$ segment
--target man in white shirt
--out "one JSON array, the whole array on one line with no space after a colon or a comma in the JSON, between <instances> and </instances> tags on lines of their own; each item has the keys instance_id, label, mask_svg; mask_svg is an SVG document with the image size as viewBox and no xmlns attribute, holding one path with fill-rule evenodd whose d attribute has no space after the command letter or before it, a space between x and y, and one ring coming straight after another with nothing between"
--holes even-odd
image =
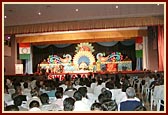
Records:
<instances>
[{"instance_id":1,"label":"man in white shirt","mask_svg":"<svg viewBox=\"0 0 168 115\"><path fill-rule=\"evenodd\" d=\"M75 102L74 111L90 111L90 109L89 105L88 105L82 101L82 94L78 91L76 91L73 96L74 97L76 101Z\"/></svg>"}]
</instances>

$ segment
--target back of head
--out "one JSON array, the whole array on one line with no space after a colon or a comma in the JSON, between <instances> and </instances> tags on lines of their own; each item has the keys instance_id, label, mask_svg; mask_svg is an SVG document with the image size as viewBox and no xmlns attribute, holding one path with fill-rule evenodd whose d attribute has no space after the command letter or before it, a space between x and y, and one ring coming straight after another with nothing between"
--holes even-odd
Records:
<instances>
[{"instance_id":1,"label":"back of head","mask_svg":"<svg viewBox=\"0 0 168 115\"><path fill-rule=\"evenodd\" d=\"M101 93L98 97L99 103L104 103L102 102L108 99L106 95L103 93Z\"/></svg>"},{"instance_id":2,"label":"back of head","mask_svg":"<svg viewBox=\"0 0 168 115\"><path fill-rule=\"evenodd\" d=\"M63 92L63 88L61 87L57 87L56 90L57 91Z\"/></svg>"},{"instance_id":3,"label":"back of head","mask_svg":"<svg viewBox=\"0 0 168 115\"><path fill-rule=\"evenodd\" d=\"M115 101L111 100L106 100L104 101L103 101L102 105L103 111L116 111L117 109L117 105Z\"/></svg>"},{"instance_id":4,"label":"back of head","mask_svg":"<svg viewBox=\"0 0 168 115\"><path fill-rule=\"evenodd\" d=\"M91 111L103 111L103 109L100 103L93 103L91 106Z\"/></svg>"},{"instance_id":5,"label":"back of head","mask_svg":"<svg viewBox=\"0 0 168 115\"><path fill-rule=\"evenodd\" d=\"M49 95L48 97L47 93L44 93L40 95L40 99L43 105L44 104L48 104L49 102Z\"/></svg>"},{"instance_id":6,"label":"back of head","mask_svg":"<svg viewBox=\"0 0 168 115\"><path fill-rule=\"evenodd\" d=\"M21 106L22 102L22 98L21 100L20 96L18 96L14 98L14 105L19 106Z\"/></svg>"},{"instance_id":7,"label":"back of head","mask_svg":"<svg viewBox=\"0 0 168 115\"><path fill-rule=\"evenodd\" d=\"M85 87L81 87L77 90L83 95L81 96L86 97L87 95L87 88Z\"/></svg>"},{"instance_id":8,"label":"back of head","mask_svg":"<svg viewBox=\"0 0 168 115\"><path fill-rule=\"evenodd\" d=\"M66 98L63 102L64 110L65 111L73 111L74 107L75 100L71 97Z\"/></svg>"},{"instance_id":9,"label":"back of head","mask_svg":"<svg viewBox=\"0 0 168 115\"><path fill-rule=\"evenodd\" d=\"M38 91L36 89L32 89L31 92L30 92L32 97L37 96L38 98L39 94Z\"/></svg>"},{"instance_id":10,"label":"back of head","mask_svg":"<svg viewBox=\"0 0 168 115\"><path fill-rule=\"evenodd\" d=\"M128 87L126 90L126 94L128 98L134 98L135 96L135 89L132 87Z\"/></svg>"},{"instance_id":11,"label":"back of head","mask_svg":"<svg viewBox=\"0 0 168 115\"><path fill-rule=\"evenodd\" d=\"M106 88L113 89L114 89L114 84L112 82L108 82L105 84Z\"/></svg>"},{"instance_id":12,"label":"back of head","mask_svg":"<svg viewBox=\"0 0 168 115\"><path fill-rule=\"evenodd\" d=\"M30 110L31 108L35 107L39 108L40 105L39 102L34 100L35 101L32 101L29 105Z\"/></svg>"},{"instance_id":13,"label":"back of head","mask_svg":"<svg viewBox=\"0 0 168 115\"><path fill-rule=\"evenodd\" d=\"M103 91L105 92L102 92L106 98L111 99L112 98L112 94L111 91L107 90Z\"/></svg>"},{"instance_id":14,"label":"back of head","mask_svg":"<svg viewBox=\"0 0 168 115\"><path fill-rule=\"evenodd\" d=\"M78 91L76 91L73 96L74 97L76 101L78 101L82 100L82 94Z\"/></svg>"},{"instance_id":15,"label":"back of head","mask_svg":"<svg viewBox=\"0 0 168 115\"><path fill-rule=\"evenodd\" d=\"M101 85L103 81L101 80L96 81L98 82L97 85Z\"/></svg>"},{"instance_id":16,"label":"back of head","mask_svg":"<svg viewBox=\"0 0 168 115\"><path fill-rule=\"evenodd\" d=\"M55 96L57 99L61 99L63 96L63 92L61 91L57 91L55 92Z\"/></svg>"},{"instance_id":17,"label":"back of head","mask_svg":"<svg viewBox=\"0 0 168 115\"><path fill-rule=\"evenodd\" d=\"M10 105L5 107L5 111L19 111L19 108L15 105Z\"/></svg>"},{"instance_id":18,"label":"back of head","mask_svg":"<svg viewBox=\"0 0 168 115\"><path fill-rule=\"evenodd\" d=\"M24 82L23 86L25 87L23 88L28 88L28 83L26 82Z\"/></svg>"}]
</instances>

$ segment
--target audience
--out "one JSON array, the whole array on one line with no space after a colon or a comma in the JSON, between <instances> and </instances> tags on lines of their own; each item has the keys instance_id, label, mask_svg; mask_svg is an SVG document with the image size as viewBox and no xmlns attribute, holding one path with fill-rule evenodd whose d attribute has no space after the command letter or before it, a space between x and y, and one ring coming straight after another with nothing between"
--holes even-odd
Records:
<instances>
[{"instance_id":1,"label":"audience","mask_svg":"<svg viewBox=\"0 0 168 115\"><path fill-rule=\"evenodd\" d=\"M136 97L136 93L140 97L139 95L146 96L146 100L151 99L147 98L149 92L146 92L146 89L151 89L148 91L154 91L153 96L158 99L161 103L159 111L164 110L164 79L163 75L156 74L150 73L152 74L145 74L143 78L136 78L141 81L141 84L145 86L144 93L136 92L134 85L132 85L130 76L119 74L115 76L104 75L98 74L93 77L89 76L88 78L83 78L79 75L75 78L72 79L70 75L66 75L65 79L63 81L59 81L59 79L49 80L43 78L43 79L34 78L30 80L26 80L6 79L4 85L4 110L7 111L144 111L148 110L145 105L141 102L139 98ZM7 88L10 87L11 91ZM157 100L155 98L154 102ZM16 88L13 90L11 89ZM155 102L154 107L156 103Z\"/></svg>"}]
</instances>

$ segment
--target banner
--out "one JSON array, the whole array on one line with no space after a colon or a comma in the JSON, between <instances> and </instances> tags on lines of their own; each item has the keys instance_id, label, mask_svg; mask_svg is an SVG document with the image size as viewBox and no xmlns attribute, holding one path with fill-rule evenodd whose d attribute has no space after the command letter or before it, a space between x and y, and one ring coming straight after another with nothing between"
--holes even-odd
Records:
<instances>
[{"instance_id":1,"label":"banner","mask_svg":"<svg viewBox=\"0 0 168 115\"><path fill-rule=\"evenodd\" d=\"M20 59L30 59L30 43L20 43L19 46L19 55Z\"/></svg>"},{"instance_id":2,"label":"banner","mask_svg":"<svg viewBox=\"0 0 168 115\"><path fill-rule=\"evenodd\" d=\"M142 54L143 48L143 44L142 39L143 41L142 37L137 37L136 40L136 48L135 46L136 52L136 57L138 58L142 58L143 52Z\"/></svg>"}]
</instances>

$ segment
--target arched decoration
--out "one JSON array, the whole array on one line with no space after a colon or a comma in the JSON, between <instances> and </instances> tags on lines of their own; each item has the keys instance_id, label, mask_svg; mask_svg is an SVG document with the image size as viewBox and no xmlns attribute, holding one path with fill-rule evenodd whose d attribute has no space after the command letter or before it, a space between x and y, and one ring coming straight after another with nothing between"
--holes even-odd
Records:
<instances>
[{"instance_id":1,"label":"arched decoration","mask_svg":"<svg viewBox=\"0 0 168 115\"><path fill-rule=\"evenodd\" d=\"M37 45L36 47L41 49L46 48L50 45Z\"/></svg>"},{"instance_id":2,"label":"arched decoration","mask_svg":"<svg viewBox=\"0 0 168 115\"><path fill-rule=\"evenodd\" d=\"M125 41L121 41L121 44L127 46L129 46L135 44L135 40L127 40Z\"/></svg>"},{"instance_id":3,"label":"arched decoration","mask_svg":"<svg viewBox=\"0 0 168 115\"><path fill-rule=\"evenodd\" d=\"M73 61L73 62L77 69L78 67L79 69L79 65L83 62L86 64L87 64L88 67L93 65L93 64L95 61L95 59L92 53L88 51L80 51L74 56Z\"/></svg>"},{"instance_id":4,"label":"arched decoration","mask_svg":"<svg viewBox=\"0 0 168 115\"><path fill-rule=\"evenodd\" d=\"M94 52L94 48L93 48L92 44L88 43L81 43L77 45L76 50L75 52L84 51Z\"/></svg>"},{"instance_id":5,"label":"arched decoration","mask_svg":"<svg viewBox=\"0 0 168 115\"><path fill-rule=\"evenodd\" d=\"M117 41L113 42L97 42L98 44L103 46L110 47L115 45L119 42Z\"/></svg>"},{"instance_id":6,"label":"arched decoration","mask_svg":"<svg viewBox=\"0 0 168 115\"><path fill-rule=\"evenodd\" d=\"M70 46L72 44L55 44L54 46L58 48L64 48Z\"/></svg>"}]
</instances>

